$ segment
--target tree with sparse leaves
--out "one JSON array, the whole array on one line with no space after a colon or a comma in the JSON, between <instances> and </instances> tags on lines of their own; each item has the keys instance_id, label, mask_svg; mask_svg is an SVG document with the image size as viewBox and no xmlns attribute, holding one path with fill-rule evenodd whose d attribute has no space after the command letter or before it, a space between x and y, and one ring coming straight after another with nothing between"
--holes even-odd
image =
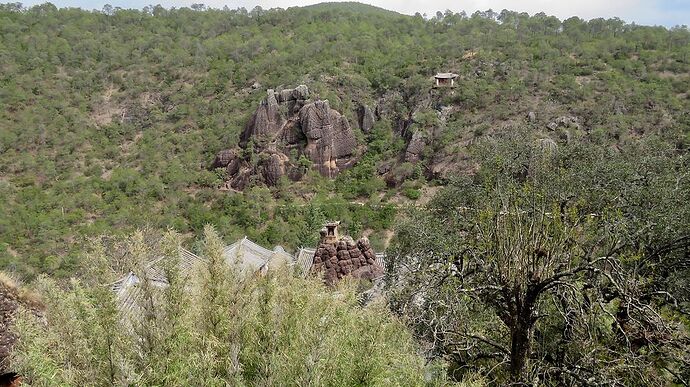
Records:
<instances>
[{"instance_id":1,"label":"tree with sparse leaves","mask_svg":"<svg viewBox=\"0 0 690 387\"><path fill-rule=\"evenodd\" d=\"M547 150L537 142L528 142L520 134L477 147L485 161L475 178L459 180L436 197L426 210L410 212L408 219L399 226L396 245L392 250L388 283L394 310L408 317L419 338L432 344L434 354L452 359L458 379L466 371L480 372L495 383L565 385L664 385L686 381L690 344L686 317L687 297L674 286L642 269L645 261L658 258L641 246L652 230L639 224L642 219L671 222L635 210L606 205L590 194L593 186L583 187L573 179L575 168L582 175L602 173L603 167L571 162L570 157L582 149ZM677 245L690 234L687 219L675 224L677 237L655 236L656 244L668 240L663 261L669 262L686 248ZM663 160L655 155L639 158L632 168L645 175L651 159L662 165L686 163L685 157L669 154ZM682 212L689 210L681 198L656 193L658 204ZM625 194L631 200L649 188L627 180ZM690 179L680 174L669 190L688 192ZM596 157L596 162L613 166L627 156L608 154L609 160ZM675 276L688 274L686 266L676 264L669 269ZM655 189L663 192L667 187L661 185Z\"/></svg>"}]
</instances>

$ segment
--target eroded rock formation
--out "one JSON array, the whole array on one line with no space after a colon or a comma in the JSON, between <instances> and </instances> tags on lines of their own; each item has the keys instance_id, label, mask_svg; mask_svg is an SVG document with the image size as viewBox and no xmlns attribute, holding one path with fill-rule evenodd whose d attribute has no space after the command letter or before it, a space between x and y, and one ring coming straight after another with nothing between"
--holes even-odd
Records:
<instances>
[{"instance_id":1,"label":"eroded rock formation","mask_svg":"<svg viewBox=\"0 0 690 387\"><path fill-rule=\"evenodd\" d=\"M357 113L358 117L358 121L359 127L363 133L368 134L372 129L376 120L374 112L368 105L361 105L359 108Z\"/></svg>"},{"instance_id":2,"label":"eroded rock formation","mask_svg":"<svg viewBox=\"0 0 690 387\"><path fill-rule=\"evenodd\" d=\"M277 92L269 88L267 95L244 128L238 147L219 152L212 164L212 168L226 168L228 179L226 187L234 189L242 190L252 178L269 185L274 185L284 176L297 181L305 172L303 163L297 163L302 155L324 176L335 177L339 172L355 164L358 145L354 134L346 118L330 106L327 100L309 101L309 89L304 84L292 89L285 89Z\"/></svg>"}]
</instances>

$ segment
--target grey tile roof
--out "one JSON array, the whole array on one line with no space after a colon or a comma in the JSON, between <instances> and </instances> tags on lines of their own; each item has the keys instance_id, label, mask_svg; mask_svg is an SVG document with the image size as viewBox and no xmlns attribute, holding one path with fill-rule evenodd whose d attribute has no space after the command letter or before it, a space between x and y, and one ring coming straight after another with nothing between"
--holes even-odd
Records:
<instances>
[{"instance_id":1,"label":"grey tile roof","mask_svg":"<svg viewBox=\"0 0 690 387\"><path fill-rule=\"evenodd\" d=\"M273 264L278 262L290 264L293 262L293 257L284 250L281 246L277 246L272 250L267 249L257 244L245 237L239 241L232 244L224 249L223 254L228 264L239 263L241 270L245 270L254 272L267 269Z\"/></svg>"},{"instance_id":2,"label":"grey tile roof","mask_svg":"<svg viewBox=\"0 0 690 387\"><path fill-rule=\"evenodd\" d=\"M296 274L304 277L308 274L313 262L313 258L316 248L300 248L295 256L289 255L281 246L277 246L272 250L263 247L246 238L246 237L222 249L224 258L229 265L239 264L240 270L248 273L263 272L270 270L273 265L286 264L294 268ZM141 286L137 286L141 280L134 272L130 272L110 285L117 298L122 312L127 315L139 315L142 298ZM158 257L147 264L145 270L147 279L152 287L163 288L169 286L164 271L160 264L164 257ZM205 262L205 258L199 256L183 248L179 248L179 255L180 270L184 273L191 273L196 266ZM376 255L376 262L385 269L385 254L380 253Z\"/></svg>"},{"instance_id":3,"label":"grey tile roof","mask_svg":"<svg viewBox=\"0 0 690 387\"><path fill-rule=\"evenodd\" d=\"M274 265L283 264L294 265L294 258L278 245L272 250L267 249L253 242L246 237L224 248L223 255L228 264L240 264L240 270L252 273L259 271L267 271ZM122 312L129 315L139 315L139 307L142 296L141 287L137 286L141 280L134 272L130 272L110 285L118 300ZM159 257L146 264L145 270L147 279L152 286L160 288L168 287L168 283L163 268L160 264L164 257ZM181 247L179 253L180 270L184 273L191 273L194 267L204 262L205 259Z\"/></svg>"},{"instance_id":4,"label":"grey tile roof","mask_svg":"<svg viewBox=\"0 0 690 387\"><path fill-rule=\"evenodd\" d=\"M139 286L136 286L141 280L135 273L131 271L111 285L111 289L116 295L122 311L128 314L138 311L142 295ZM144 270L146 274L147 279L152 286L159 288L167 287L168 283L163 270L160 264L164 257L158 257L147 264ZM183 248L179 248L179 258L180 270L186 273L191 272L194 266L204 261L201 257Z\"/></svg>"},{"instance_id":5,"label":"grey tile roof","mask_svg":"<svg viewBox=\"0 0 690 387\"><path fill-rule=\"evenodd\" d=\"M307 275L313 263L313 259L316 249L312 248L307 248L302 247L298 251L295 257L295 270L297 274L303 276L303 277Z\"/></svg>"},{"instance_id":6,"label":"grey tile roof","mask_svg":"<svg viewBox=\"0 0 690 387\"><path fill-rule=\"evenodd\" d=\"M450 79L457 78L458 76L458 74L450 73L437 73L435 76L435 78L442 79Z\"/></svg>"}]
</instances>

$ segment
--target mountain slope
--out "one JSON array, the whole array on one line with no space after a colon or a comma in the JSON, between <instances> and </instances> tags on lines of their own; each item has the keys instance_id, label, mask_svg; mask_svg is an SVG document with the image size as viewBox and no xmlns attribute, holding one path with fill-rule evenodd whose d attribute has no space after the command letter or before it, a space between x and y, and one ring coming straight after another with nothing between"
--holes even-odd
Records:
<instances>
[{"instance_id":1,"label":"mountain slope","mask_svg":"<svg viewBox=\"0 0 690 387\"><path fill-rule=\"evenodd\" d=\"M310 10L320 12L326 11L337 12L350 12L358 14L375 15L386 16L401 15L400 13L375 6L358 2L324 2L316 4L300 7L305 10Z\"/></svg>"},{"instance_id":2,"label":"mountain slope","mask_svg":"<svg viewBox=\"0 0 690 387\"><path fill-rule=\"evenodd\" d=\"M617 20L560 20L540 14L531 17L512 12L443 15L429 20L385 12L363 5L346 3L277 10L195 10L185 9L107 10L101 13L43 5L25 9L13 4L0 5L0 197L0 266L30 275L43 272L69 276L79 264L80 238L102 234L121 234L135 227L174 228L188 234L198 234L205 223L214 223L227 239L247 234L257 242L294 248L315 243L313 238L324 219L339 219L352 236L367 232L377 250L383 247L398 207L419 197L425 187L473 170L472 144L499 131L527 128L532 137L556 142L583 141L619 148L644 136L657 136L685 152L689 142L690 36L689 30L626 25ZM237 145L242 131L268 89L285 89L307 84L313 99L325 100L347 119L362 150L356 165L331 181L310 170L298 184L284 179L270 189L261 184L246 187L244 194L229 194L218 189L228 176L210 167L218 151ZM460 75L455 89L432 89L434 73L450 71ZM361 131L359 113L364 106L374 113L373 126Z\"/></svg>"}]
</instances>

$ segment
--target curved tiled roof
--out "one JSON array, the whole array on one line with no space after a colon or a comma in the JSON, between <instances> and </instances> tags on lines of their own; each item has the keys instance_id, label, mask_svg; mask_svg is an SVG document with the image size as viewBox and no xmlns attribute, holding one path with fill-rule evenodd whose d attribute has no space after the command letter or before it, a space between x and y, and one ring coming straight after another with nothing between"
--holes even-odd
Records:
<instances>
[{"instance_id":1,"label":"curved tiled roof","mask_svg":"<svg viewBox=\"0 0 690 387\"><path fill-rule=\"evenodd\" d=\"M286 264L294 268L297 275L306 276L311 268L316 248L300 248L294 257L278 245L272 250L267 249L244 237L244 238L223 248L223 257L228 265L239 265L241 271L249 273L264 272L270 269L273 265ZM142 294L140 286L136 286L141 280L134 272L130 272L110 285L112 290L116 295L121 311L129 315L138 315L141 303ZM161 262L165 257L158 257L147 264L145 270L147 279L153 287L163 288L169 286ZM183 248L179 248L179 260L180 270L186 274L191 273L194 267L205 262L205 258L199 256ZM379 253L376 257L376 262L385 269L385 254Z\"/></svg>"},{"instance_id":2,"label":"curved tiled roof","mask_svg":"<svg viewBox=\"0 0 690 387\"><path fill-rule=\"evenodd\" d=\"M278 262L291 264L294 258L281 247L277 246L272 250L267 249L257 244L245 237L239 241L228 246L224 249L223 254L228 264L239 263L242 270L254 271L262 270L268 266L273 262Z\"/></svg>"},{"instance_id":3,"label":"curved tiled roof","mask_svg":"<svg viewBox=\"0 0 690 387\"><path fill-rule=\"evenodd\" d=\"M253 242L246 237L222 249L223 256L228 264L240 264L240 270L252 273L267 270L274 264L283 263L289 265L294 264L292 256L281 247L277 246L272 250L267 249ZM116 295L121 311L127 314L138 314L142 293L138 285L141 280L134 272L130 272L110 285L112 290ZM145 270L147 279L152 286L162 288L167 287L168 283L161 262L165 257L158 257L147 264ZM205 262L205 258L199 256L183 248L179 248L179 260L180 270L184 273L190 273L197 264Z\"/></svg>"}]
</instances>

